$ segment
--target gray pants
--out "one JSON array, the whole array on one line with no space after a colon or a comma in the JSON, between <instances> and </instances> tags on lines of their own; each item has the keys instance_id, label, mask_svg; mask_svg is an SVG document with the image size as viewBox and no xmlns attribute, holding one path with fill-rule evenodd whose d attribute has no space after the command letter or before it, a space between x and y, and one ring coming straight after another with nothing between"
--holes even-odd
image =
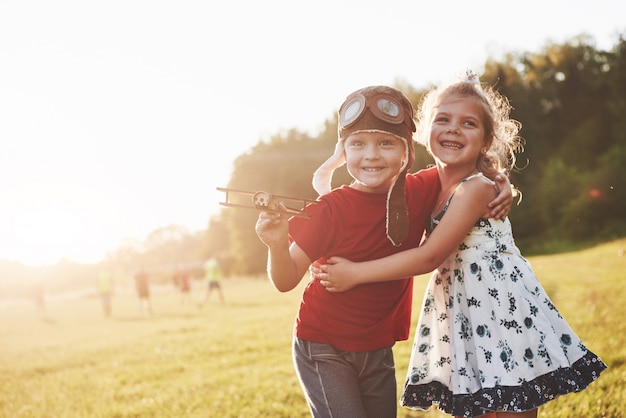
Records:
<instances>
[{"instance_id":1,"label":"gray pants","mask_svg":"<svg viewBox=\"0 0 626 418\"><path fill-rule=\"evenodd\" d=\"M368 352L349 352L338 350L331 346L294 338L293 343L293 358L296 370L313 417L320 418L396 418L398 403L394 361L392 346Z\"/></svg>"}]
</instances>

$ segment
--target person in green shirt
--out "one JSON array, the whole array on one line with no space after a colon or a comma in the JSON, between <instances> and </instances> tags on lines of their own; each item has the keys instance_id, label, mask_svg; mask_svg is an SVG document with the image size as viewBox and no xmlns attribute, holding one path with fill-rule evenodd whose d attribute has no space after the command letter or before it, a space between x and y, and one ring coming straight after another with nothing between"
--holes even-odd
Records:
<instances>
[{"instance_id":1,"label":"person in green shirt","mask_svg":"<svg viewBox=\"0 0 626 418\"><path fill-rule=\"evenodd\" d=\"M207 283L205 292L201 298L199 302L199 307L202 307L207 301L211 293L215 290L219 294L220 302L223 304L225 301L223 293L221 286L221 282L222 274L221 267L217 258L211 257L203 264L205 275L205 279Z\"/></svg>"}]
</instances>

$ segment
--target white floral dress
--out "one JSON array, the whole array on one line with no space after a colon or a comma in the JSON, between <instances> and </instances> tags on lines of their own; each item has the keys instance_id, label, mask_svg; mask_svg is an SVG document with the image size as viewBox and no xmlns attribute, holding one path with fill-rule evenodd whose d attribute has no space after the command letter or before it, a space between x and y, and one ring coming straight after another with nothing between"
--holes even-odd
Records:
<instances>
[{"instance_id":1,"label":"white floral dress","mask_svg":"<svg viewBox=\"0 0 626 418\"><path fill-rule=\"evenodd\" d=\"M479 220L456 251L432 275L425 293L420 317L417 325L411 358L401 404L411 409L428 409L433 403L449 414L466 417L479 416L494 410L521 411L533 409L563 394L582 391L607 367L596 355L588 350L559 313L539 283L530 265L522 256L513 239L510 222L491 218ZM431 222L429 234L443 216L453 196L451 196L443 210Z\"/></svg>"}]
</instances>

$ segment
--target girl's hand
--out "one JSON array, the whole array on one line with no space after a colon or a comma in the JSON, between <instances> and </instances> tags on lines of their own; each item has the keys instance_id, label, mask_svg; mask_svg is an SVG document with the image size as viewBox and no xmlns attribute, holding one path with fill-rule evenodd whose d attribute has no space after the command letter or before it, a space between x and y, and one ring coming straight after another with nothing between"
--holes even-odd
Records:
<instances>
[{"instance_id":1,"label":"girl's hand","mask_svg":"<svg viewBox=\"0 0 626 418\"><path fill-rule=\"evenodd\" d=\"M514 194L513 191L514 189L507 176L498 173L495 177L497 187L500 192L498 196L487 205L491 210L490 215L497 219L504 220L507 216L512 206Z\"/></svg>"},{"instance_id":2,"label":"girl's hand","mask_svg":"<svg viewBox=\"0 0 626 418\"><path fill-rule=\"evenodd\" d=\"M358 277L358 263L352 262L346 259L339 257L332 257L327 260L327 264L320 265L321 272L315 274L315 278L320 280L320 284L328 291L332 293L337 293L349 290L359 284L357 279Z\"/></svg>"},{"instance_id":3,"label":"girl's hand","mask_svg":"<svg viewBox=\"0 0 626 418\"><path fill-rule=\"evenodd\" d=\"M321 263L318 261L314 261L309 267L309 273L312 280L321 280L322 274L326 277L325 273L321 268Z\"/></svg>"}]
</instances>

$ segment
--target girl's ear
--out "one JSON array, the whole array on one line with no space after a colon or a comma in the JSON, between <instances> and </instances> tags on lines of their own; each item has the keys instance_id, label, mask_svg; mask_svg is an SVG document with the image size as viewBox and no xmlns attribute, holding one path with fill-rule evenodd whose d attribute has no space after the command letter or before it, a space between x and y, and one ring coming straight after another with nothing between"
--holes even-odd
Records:
<instances>
[{"instance_id":1,"label":"girl's ear","mask_svg":"<svg viewBox=\"0 0 626 418\"><path fill-rule=\"evenodd\" d=\"M484 144L483 149L485 149L485 151L488 151L490 148L493 142L493 135L491 135L487 137L486 136Z\"/></svg>"}]
</instances>

